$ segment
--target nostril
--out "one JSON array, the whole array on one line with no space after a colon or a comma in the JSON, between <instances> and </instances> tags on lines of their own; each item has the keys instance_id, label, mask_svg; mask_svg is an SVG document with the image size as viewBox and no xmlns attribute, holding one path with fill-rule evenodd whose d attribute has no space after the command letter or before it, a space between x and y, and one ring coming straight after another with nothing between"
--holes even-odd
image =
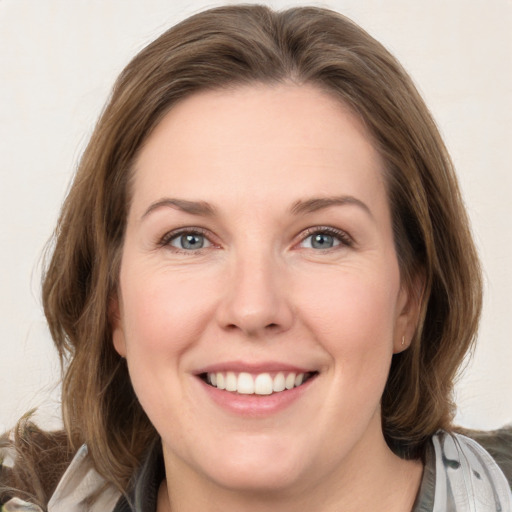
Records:
<instances>
[{"instance_id":1,"label":"nostril","mask_svg":"<svg viewBox=\"0 0 512 512\"><path fill-rule=\"evenodd\" d=\"M280 327L278 323L270 323L266 325L264 329L272 331L279 330ZM234 330L238 330L240 327L237 325L233 323L226 325L225 329L232 331Z\"/></svg>"}]
</instances>

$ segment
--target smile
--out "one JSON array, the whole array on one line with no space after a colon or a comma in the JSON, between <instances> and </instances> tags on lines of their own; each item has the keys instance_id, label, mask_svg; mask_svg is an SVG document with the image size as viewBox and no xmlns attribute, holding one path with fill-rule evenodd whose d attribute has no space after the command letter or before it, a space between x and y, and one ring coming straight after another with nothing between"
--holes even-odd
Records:
<instances>
[{"instance_id":1,"label":"smile","mask_svg":"<svg viewBox=\"0 0 512 512\"><path fill-rule=\"evenodd\" d=\"M299 373L297 372L278 372L273 376L267 372L256 374L245 372L237 372L210 372L201 375L204 381L211 386L218 389L245 395L269 395L293 389L300 386L318 373L316 372Z\"/></svg>"}]
</instances>

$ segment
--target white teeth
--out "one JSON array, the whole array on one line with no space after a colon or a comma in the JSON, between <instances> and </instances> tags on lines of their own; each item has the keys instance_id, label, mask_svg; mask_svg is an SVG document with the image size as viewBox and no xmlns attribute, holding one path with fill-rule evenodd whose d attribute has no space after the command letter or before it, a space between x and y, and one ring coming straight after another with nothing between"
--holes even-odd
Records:
<instances>
[{"instance_id":1,"label":"white teeth","mask_svg":"<svg viewBox=\"0 0 512 512\"><path fill-rule=\"evenodd\" d=\"M234 372L227 372L226 377L226 388L224 388L228 391L237 391L237 378Z\"/></svg>"},{"instance_id":2,"label":"white teeth","mask_svg":"<svg viewBox=\"0 0 512 512\"><path fill-rule=\"evenodd\" d=\"M254 394L255 390L255 385L253 377L248 373L243 372L239 374L237 384L238 384L237 389L238 393L243 394Z\"/></svg>"},{"instance_id":3,"label":"white teeth","mask_svg":"<svg viewBox=\"0 0 512 512\"><path fill-rule=\"evenodd\" d=\"M221 373L217 373L216 375L216 379L217 383L216 386L217 388L222 390L226 388L225 383L225 379L223 374ZM211 382L211 377L210 380ZM213 386L213 381L212 384Z\"/></svg>"},{"instance_id":4,"label":"white teeth","mask_svg":"<svg viewBox=\"0 0 512 512\"><path fill-rule=\"evenodd\" d=\"M293 388L295 386L295 382L296 374L294 373L290 373L286 378L285 382L285 386L288 390Z\"/></svg>"},{"instance_id":5,"label":"white teeth","mask_svg":"<svg viewBox=\"0 0 512 512\"><path fill-rule=\"evenodd\" d=\"M262 373L255 376L246 372L242 372L237 375L235 372L217 372L207 374L207 381L214 387L232 392L249 395L253 394L260 395L268 395L286 390L290 390L303 384L305 376L305 374L292 372L286 375L282 372L277 373L273 379L269 373Z\"/></svg>"},{"instance_id":6,"label":"white teeth","mask_svg":"<svg viewBox=\"0 0 512 512\"><path fill-rule=\"evenodd\" d=\"M272 394L273 390L273 381L271 377L268 373L259 374L256 378L254 385L255 393L259 395L268 395Z\"/></svg>"},{"instance_id":7,"label":"white teeth","mask_svg":"<svg viewBox=\"0 0 512 512\"><path fill-rule=\"evenodd\" d=\"M274 392L278 392L282 391L286 388L285 383L285 378L284 374L281 372L274 377L273 384L273 390Z\"/></svg>"}]
</instances>

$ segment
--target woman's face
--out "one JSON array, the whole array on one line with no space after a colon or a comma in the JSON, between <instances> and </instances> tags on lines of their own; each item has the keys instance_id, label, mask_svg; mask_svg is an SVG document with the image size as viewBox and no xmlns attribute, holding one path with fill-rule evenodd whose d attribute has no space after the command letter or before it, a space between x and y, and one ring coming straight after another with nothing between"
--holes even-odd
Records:
<instances>
[{"instance_id":1,"label":"woman's face","mask_svg":"<svg viewBox=\"0 0 512 512\"><path fill-rule=\"evenodd\" d=\"M401 285L383 176L383 164L360 121L345 106L314 87L291 85L257 85L197 94L174 106L148 139L136 163L131 206L123 251L113 337L117 352L126 357L134 389L146 413L162 437L167 476L234 489L259 490L306 488L320 480L357 468L361 461L385 452L379 405L393 353L403 349L402 336L408 342L414 330L415 309Z\"/></svg>"}]
</instances>

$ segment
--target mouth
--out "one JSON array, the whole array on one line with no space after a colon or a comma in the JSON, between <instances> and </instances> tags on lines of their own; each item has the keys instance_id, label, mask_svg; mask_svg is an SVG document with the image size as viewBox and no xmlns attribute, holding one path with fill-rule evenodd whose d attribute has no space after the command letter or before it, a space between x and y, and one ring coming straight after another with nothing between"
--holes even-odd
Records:
<instances>
[{"instance_id":1,"label":"mouth","mask_svg":"<svg viewBox=\"0 0 512 512\"><path fill-rule=\"evenodd\" d=\"M308 372L265 372L254 374L246 372L238 372L229 371L225 372L207 372L199 374L199 378L208 385L214 388L242 395L255 395L266 396L286 392L303 385L318 375L318 371Z\"/></svg>"}]
</instances>

